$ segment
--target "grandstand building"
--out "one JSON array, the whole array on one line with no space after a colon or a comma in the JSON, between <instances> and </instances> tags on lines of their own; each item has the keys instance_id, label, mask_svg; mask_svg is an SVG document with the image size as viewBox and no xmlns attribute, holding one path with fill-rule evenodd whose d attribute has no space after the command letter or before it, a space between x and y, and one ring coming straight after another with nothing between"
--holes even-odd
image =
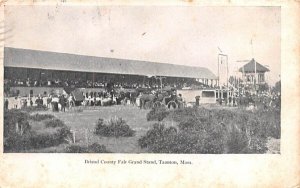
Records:
<instances>
[{"instance_id":1,"label":"grandstand building","mask_svg":"<svg viewBox=\"0 0 300 188\"><path fill-rule=\"evenodd\" d=\"M132 60L100 57L78 55L72 54L43 51L5 47L4 50L4 80L5 94L25 96L47 95L54 91L59 93L63 91L65 87L81 88L86 91L95 91L104 90L108 88L114 88L133 89L147 87L161 88L169 86L177 88L181 88L197 84L201 83L207 86L213 86L217 81L217 77L207 68L171 64Z\"/></svg>"}]
</instances>

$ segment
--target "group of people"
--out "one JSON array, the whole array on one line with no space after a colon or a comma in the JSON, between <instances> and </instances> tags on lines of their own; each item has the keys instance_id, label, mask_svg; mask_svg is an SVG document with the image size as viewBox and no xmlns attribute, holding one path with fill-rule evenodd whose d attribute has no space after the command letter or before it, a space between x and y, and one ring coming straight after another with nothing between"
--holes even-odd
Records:
<instances>
[{"instance_id":1,"label":"group of people","mask_svg":"<svg viewBox=\"0 0 300 188\"><path fill-rule=\"evenodd\" d=\"M222 99L217 99L218 103L221 105L237 107L242 108L246 108L250 106L254 107L255 108L267 109L271 107L280 109L281 97L280 95L276 94L252 94L246 93L244 94L235 94L231 96L226 97Z\"/></svg>"},{"instance_id":2,"label":"group of people","mask_svg":"<svg viewBox=\"0 0 300 188\"><path fill-rule=\"evenodd\" d=\"M193 79L175 82L174 80L164 80L162 83L156 80L154 81L137 80L127 81L121 80L123 81L115 81L107 82L95 80L94 81L90 80L83 80L79 79L71 80L67 79L63 80L59 79L47 80L41 80L26 78L28 79L5 79L4 84L10 87L16 86L29 87L65 87L86 88L117 88L134 89L139 88L158 89L166 87L172 87L178 89L195 87L204 88L210 87L194 80Z\"/></svg>"},{"instance_id":3,"label":"group of people","mask_svg":"<svg viewBox=\"0 0 300 188\"><path fill-rule=\"evenodd\" d=\"M32 106L36 106L40 107L44 105L45 102L42 97L30 97L22 98L19 96L15 97L8 98L6 97L4 101L4 109L7 110L12 108L16 109L20 109Z\"/></svg>"}]
</instances>

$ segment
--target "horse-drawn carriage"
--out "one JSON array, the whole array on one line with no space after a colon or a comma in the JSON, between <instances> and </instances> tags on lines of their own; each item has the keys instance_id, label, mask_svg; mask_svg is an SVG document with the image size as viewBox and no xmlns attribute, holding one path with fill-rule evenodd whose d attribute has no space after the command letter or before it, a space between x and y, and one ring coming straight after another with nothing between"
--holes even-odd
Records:
<instances>
[{"instance_id":1,"label":"horse-drawn carriage","mask_svg":"<svg viewBox=\"0 0 300 188\"><path fill-rule=\"evenodd\" d=\"M139 97L140 104L140 108L165 107L169 109L173 109L185 107L182 99L181 96L177 96L176 94L176 90L171 88L172 89L167 89L154 92L155 91L146 92L142 93Z\"/></svg>"}]
</instances>

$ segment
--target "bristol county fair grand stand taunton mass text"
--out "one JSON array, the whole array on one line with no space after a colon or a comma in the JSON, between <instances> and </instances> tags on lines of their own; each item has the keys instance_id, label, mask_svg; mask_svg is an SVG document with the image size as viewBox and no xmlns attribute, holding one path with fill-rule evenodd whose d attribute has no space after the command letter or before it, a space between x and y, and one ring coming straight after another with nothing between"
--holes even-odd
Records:
<instances>
[{"instance_id":1,"label":"bristol county fair grand stand taunton mass text","mask_svg":"<svg viewBox=\"0 0 300 188\"><path fill-rule=\"evenodd\" d=\"M99 160L101 159L95 160L87 160L87 159L83 162L86 164L98 164L107 165L130 164L136 165L137 164L151 164L155 165L160 164L177 165L185 165L192 164L192 162L190 161L182 160L178 161L174 161L158 160Z\"/></svg>"}]
</instances>

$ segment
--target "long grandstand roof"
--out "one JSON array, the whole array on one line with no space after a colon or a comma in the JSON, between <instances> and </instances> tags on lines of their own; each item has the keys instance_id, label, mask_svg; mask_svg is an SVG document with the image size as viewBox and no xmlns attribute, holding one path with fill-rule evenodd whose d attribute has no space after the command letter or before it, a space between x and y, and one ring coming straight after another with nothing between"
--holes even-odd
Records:
<instances>
[{"instance_id":1,"label":"long grandstand roof","mask_svg":"<svg viewBox=\"0 0 300 188\"><path fill-rule=\"evenodd\" d=\"M132 60L101 57L79 55L35 50L6 47L4 49L4 66L14 67L33 68L41 69L60 70L70 71L91 72L100 73L123 74L135 75L154 76L180 77L193 78L215 79L217 78L209 69L201 67L196 67L162 63L157 63L145 61Z\"/></svg>"}]
</instances>

